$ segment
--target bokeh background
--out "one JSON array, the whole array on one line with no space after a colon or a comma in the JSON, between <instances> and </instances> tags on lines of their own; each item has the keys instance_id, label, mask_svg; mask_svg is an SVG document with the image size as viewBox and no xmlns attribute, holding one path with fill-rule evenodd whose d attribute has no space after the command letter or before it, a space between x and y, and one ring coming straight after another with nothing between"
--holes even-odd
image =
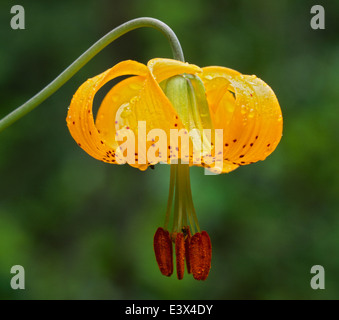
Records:
<instances>
[{"instance_id":1,"label":"bokeh background","mask_svg":"<svg viewBox=\"0 0 339 320\"><path fill-rule=\"evenodd\" d=\"M19 0L26 12L26 29L14 31L10 27L12 1L2 0L0 4L0 118L28 99L45 86L92 44L111 29L130 19L142 16L151 16L162 20L174 30L181 42L187 61L202 66L214 65L227 66L246 74L256 74L273 88L280 102L284 117L284 135L277 149L266 161L243 167L227 175L207 176L198 167L191 170L193 195L201 227L210 233L213 246L212 272L206 282L197 282L187 275L182 281L161 276L155 261L152 244L155 230L163 223L169 183L169 167L161 165L142 173L128 166L108 165L92 159L78 147L69 134L65 121L67 109L74 92L86 79L100 73L122 60L133 59L144 63L154 57L172 57L169 45L160 33L152 29L136 30L117 40L98 55L64 86L38 108L0 134L0 298L7 299L339 299L339 174L338 165L339 35L339 1L284 1L207 0L67 1ZM326 30L312 30L310 26L310 8L315 4L323 5L326 12ZM18 264L24 266L26 273L26 290L10 289L11 267ZM322 265L325 269L325 290L313 290L310 286L312 265Z\"/></svg>"}]
</instances>

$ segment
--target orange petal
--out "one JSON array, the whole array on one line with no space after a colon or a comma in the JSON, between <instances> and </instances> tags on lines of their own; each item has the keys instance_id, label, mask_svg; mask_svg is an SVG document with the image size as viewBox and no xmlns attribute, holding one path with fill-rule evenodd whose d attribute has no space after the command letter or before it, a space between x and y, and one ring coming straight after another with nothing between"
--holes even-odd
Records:
<instances>
[{"instance_id":1,"label":"orange petal","mask_svg":"<svg viewBox=\"0 0 339 320\"><path fill-rule=\"evenodd\" d=\"M201 77L204 83L214 126L217 129L223 129L223 138L224 148L223 152L224 162L223 172L231 171L225 169L225 165L230 169L235 168L239 165L244 165L265 159L275 149L281 138L282 134L282 116L279 104L274 93L270 87L260 79L254 76L243 75L233 70L220 67L208 67L203 69Z\"/></svg>"},{"instance_id":2,"label":"orange petal","mask_svg":"<svg viewBox=\"0 0 339 320\"><path fill-rule=\"evenodd\" d=\"M117 144L106 145L104 137L94 124L93 114L92 110L93 100L96 92L107 82L119 76L128 75L132 75L147 76L147 70L146 66L134 61L123 61L112 68L97 76L88 80L83 84L80 87L74 95L68 111L67 120L67 124L71 134L74 139L78 144L83 149L94 158L107 162L115 162L115 151Z\"/></svg>"},{"instance_id":3,"label":"orange petal","mask_svg":"<svg viewBox=\"0 0 339 320\"><path fill-rule=\"evenodd\" d=\"M131 165L143 170L150 165L161 161L169 163L171 159L167 147L170 143L170 129L182 130L183 126L174 108L160 87L158 82L167 77L186 72L194 73L200 71L198 67L174 60L166 59L153 59L148 64L149 71L145 77L134 77L123 81L115 86L107 95L103 101L99 109L96 124L100 131L104 133L105 141L110 145L114 145L116 132L123 128L127 128L135 133L135 157L136 163ZM164 139L157 138L152 141L152 139L146 139L148 134L156 132L159 128L166 135ZM139 126L140 122L145 123L145 128L144 133L139 131ZM149 158L149 151L154 152L156 158ZM143 148L144 144L147 148Z\"/></svg>"},{"instance_id":4,"label":"orange petal","mask_svg":"<svg viewBox=\"0 0 339 320\"><path fill-rule=\"evenodd\" d=\"M139 76L135 76L124 80L115 85L108 93L103 100L97 114L96 121L96 127L100 131L105 143L110 146L116 149L122 142L117 142L116 140L119 130L128 128L130 130L134 133L136 138L135 140L136 144L132 159L126 159L131 166L144 170L147 168L146 161L144 161L144 164L139 165L138 160L143 156L142 151L138 150L138 145L137 141L138 133L138 124L134 112L132 115L131 105L131 101L138 99L141 90L147 77ZM142 138L140 135L140 141Z\"/></svg>"},{"instance_id":5,"label":"orange petal","mask_svg":"<svg viewBox=\"0 0 339 320\"><path fill-rule=\"evenodd\" d=\"M201 73L202 69L196 65L190 64L176 60L170 59L156 58L149 61L147 65L148 68L152 74L154 78L159 83L164 80L173 76L186 73L189 74L194 74Z\"/></svg>"}]
</instances>

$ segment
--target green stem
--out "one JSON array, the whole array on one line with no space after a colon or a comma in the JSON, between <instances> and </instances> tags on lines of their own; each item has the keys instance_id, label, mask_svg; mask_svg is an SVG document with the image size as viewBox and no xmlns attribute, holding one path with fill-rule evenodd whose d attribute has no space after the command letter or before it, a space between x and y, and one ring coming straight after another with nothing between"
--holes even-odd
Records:
<instances>
[{"instance_id":1,"label":"green stem","mask_svg":"<svg viewBox=\"0 0 339 320\"><path fill-rule=\"evenodd\" d=\"M154 28L162 32L170 43L174 59L184 61L184 55L178 39L173 31L164 23L159 20L151 18L146 18L144 17L131 20L119 26L111 31L99 40L93 45L77 59L54 80L38 93L22 105L0 120L0 132L9 126L34 109L55 92L64 84L98 53L109 44L128 32L141 27L149 27Z\"/></svg>"}]
</instances>

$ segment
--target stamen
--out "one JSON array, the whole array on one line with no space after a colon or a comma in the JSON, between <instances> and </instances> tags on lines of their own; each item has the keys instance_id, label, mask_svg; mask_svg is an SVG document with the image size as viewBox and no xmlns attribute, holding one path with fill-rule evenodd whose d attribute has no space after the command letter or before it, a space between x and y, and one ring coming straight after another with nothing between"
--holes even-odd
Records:
<instances>
[{"instance_id":1,"label":"stamen","mask_svg":"<svg viewBox=\"0 0 339 320\"><path fill-rule=\"evenodd\" d=\"M185 255L187 271L190 275L191 271L191 267L189 255L189 248L191 237L191 235L190 230L188 226L187 226L183 228L183 233L185 237Z\"/></svg>"},{"instance_id":2,"label":"stamen","mask_svg":"<svg viewBox=\"0 0 339 320\"><path fill-rule=\"evenodd\" d=\"M189 216L190 222L192 229L194 235L195 232L194 225L196 226L198 232L200 232L200 229L194 206L192 197L190 181L189 168L187 165L186 172L186 193L187 207L189 212ZM191 219L193 218L194 222L194 224L192 223Z\"/></svg>"},{"instance_id":3,"label":"stamen","mask_svg":"<svg viewBox=\"0 0 339 320\"><path fill-rule=\"evenodd\" d=\"M178 220L177 229L179 233L179 231L181 232L183 224L183 214L185 202L184 204L184 197L181 195L183 195L185 190L184 175L185 174L183 170L184 170L183 165L180 164L180 159L179 162L177 170L177 176L178 186L177 190L178 194L178 215L177 222Z\"/></svg>"},{"instance_id":4,"label":"stamen","mask_svg":"<svg viewBox=\"0 0 339 320\"><path fill-rule=\"evenodd\" d=\"M201 233L196 233L191 239L189 249L189 258L192 272L194 279L199 280L205 280L208 276L211 266L211 259L212 253L211 242L209 237L206 231L202 231Z\"/></svg>"},{"instance_id":5,"label":"stamen","mask_svg":"<svg viewBox=\"0 0 339 320\"><path fill-rule=\"evenodd\" d=\"M173 253L172 242L170 238L169 232L160 227L157 230L154 237L154 250L157 262L160 270L163 275L168 276L172 275L173 271Z\"/></svg>"},{"instance_id":6,"label":"stamen","mask_svg":"<svg viewBox=\"0 0 339 320\"><path fill-rule=\"evenodd\" d=\"M178 232L178 218L179 200L180 196L179 189L179 185L178 164L175 164L170 166L175 166L176 179L175 184L174 211L173 224L172 228L172 232Z\"/></svg>"},{"instance_id":7,"label":"stamen","mask_svg":"<svg viewBox=\"0 0 339 320\"><path fill-rule=\"evenodd\" d=\"M169 276L173 273L173 259L172 254L173 248L172 241L175 245L176 263L176 269L178 280L183 279L185 268L185 259L188 273L192 273L194 278L198 280L205 280L208 276L211 265L211 245L209 235L203 230L200 234L200 230L193 202L190 181L189 164L181 164L180 158L177 164L172 164L171 169L170 184L164 229L159 227L154 238L154 249L158 265L160 270L164 275ZM172 229L171 234L167 230L170 216L172 211L173 198L174 196L174 211ZM191 237L190 229L187 225L188 219L194 236ZM198 232L194 233L197 228Z\"/></svg>"},{"instance_id":8,"label":"stamen","mask_svg":"<svg viewBox=\"0 0 339 320\"><path fill-rule=\"evenodd\" d=\"M169 220L172 208L172 206L174 190L176 175L176 169L174 165L171 165L170 168L170 183L168 200L166 214L165 218L164 229L168 229Z\"/></svg>"},{"instance_id":9,"label":"stamen","mask_svg":"<svg viewBox=\"0 0 339 320\"><path fill-rule=\"evenodd\" d=\"M177 234L175 241L175 247L176 261L176 265L177 277L179 280L183 279L184 275L185 265L185 241L183 233L182 234L181 232Z\"/></svg>"}]
</instances>

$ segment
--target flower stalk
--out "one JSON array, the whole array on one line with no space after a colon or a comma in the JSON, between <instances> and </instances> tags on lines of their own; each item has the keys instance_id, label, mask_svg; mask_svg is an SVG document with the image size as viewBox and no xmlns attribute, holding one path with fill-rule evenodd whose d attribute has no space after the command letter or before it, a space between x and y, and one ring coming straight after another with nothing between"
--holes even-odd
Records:
<instances>
[{"instance_id":1,"label":"flower stalk","mask_svg":"<svg viewBox=\"0 0 339 320\"><path fill-rule=\"evenodd\" d=\"M117 39L130 31L144 27L151 27L163 33L169 42L172 50L173 58L177 60L184 61L184 57L180 42L171 28L161 21L153 18L143 17L141 18L133 19L115 28L95 43L67 68L55 79L38 93L22 105L0 120L0 132L2 131L33 110L54 93L70 79L85 65L95 56L108 45Z\"/></svg>"}]
</instances>

